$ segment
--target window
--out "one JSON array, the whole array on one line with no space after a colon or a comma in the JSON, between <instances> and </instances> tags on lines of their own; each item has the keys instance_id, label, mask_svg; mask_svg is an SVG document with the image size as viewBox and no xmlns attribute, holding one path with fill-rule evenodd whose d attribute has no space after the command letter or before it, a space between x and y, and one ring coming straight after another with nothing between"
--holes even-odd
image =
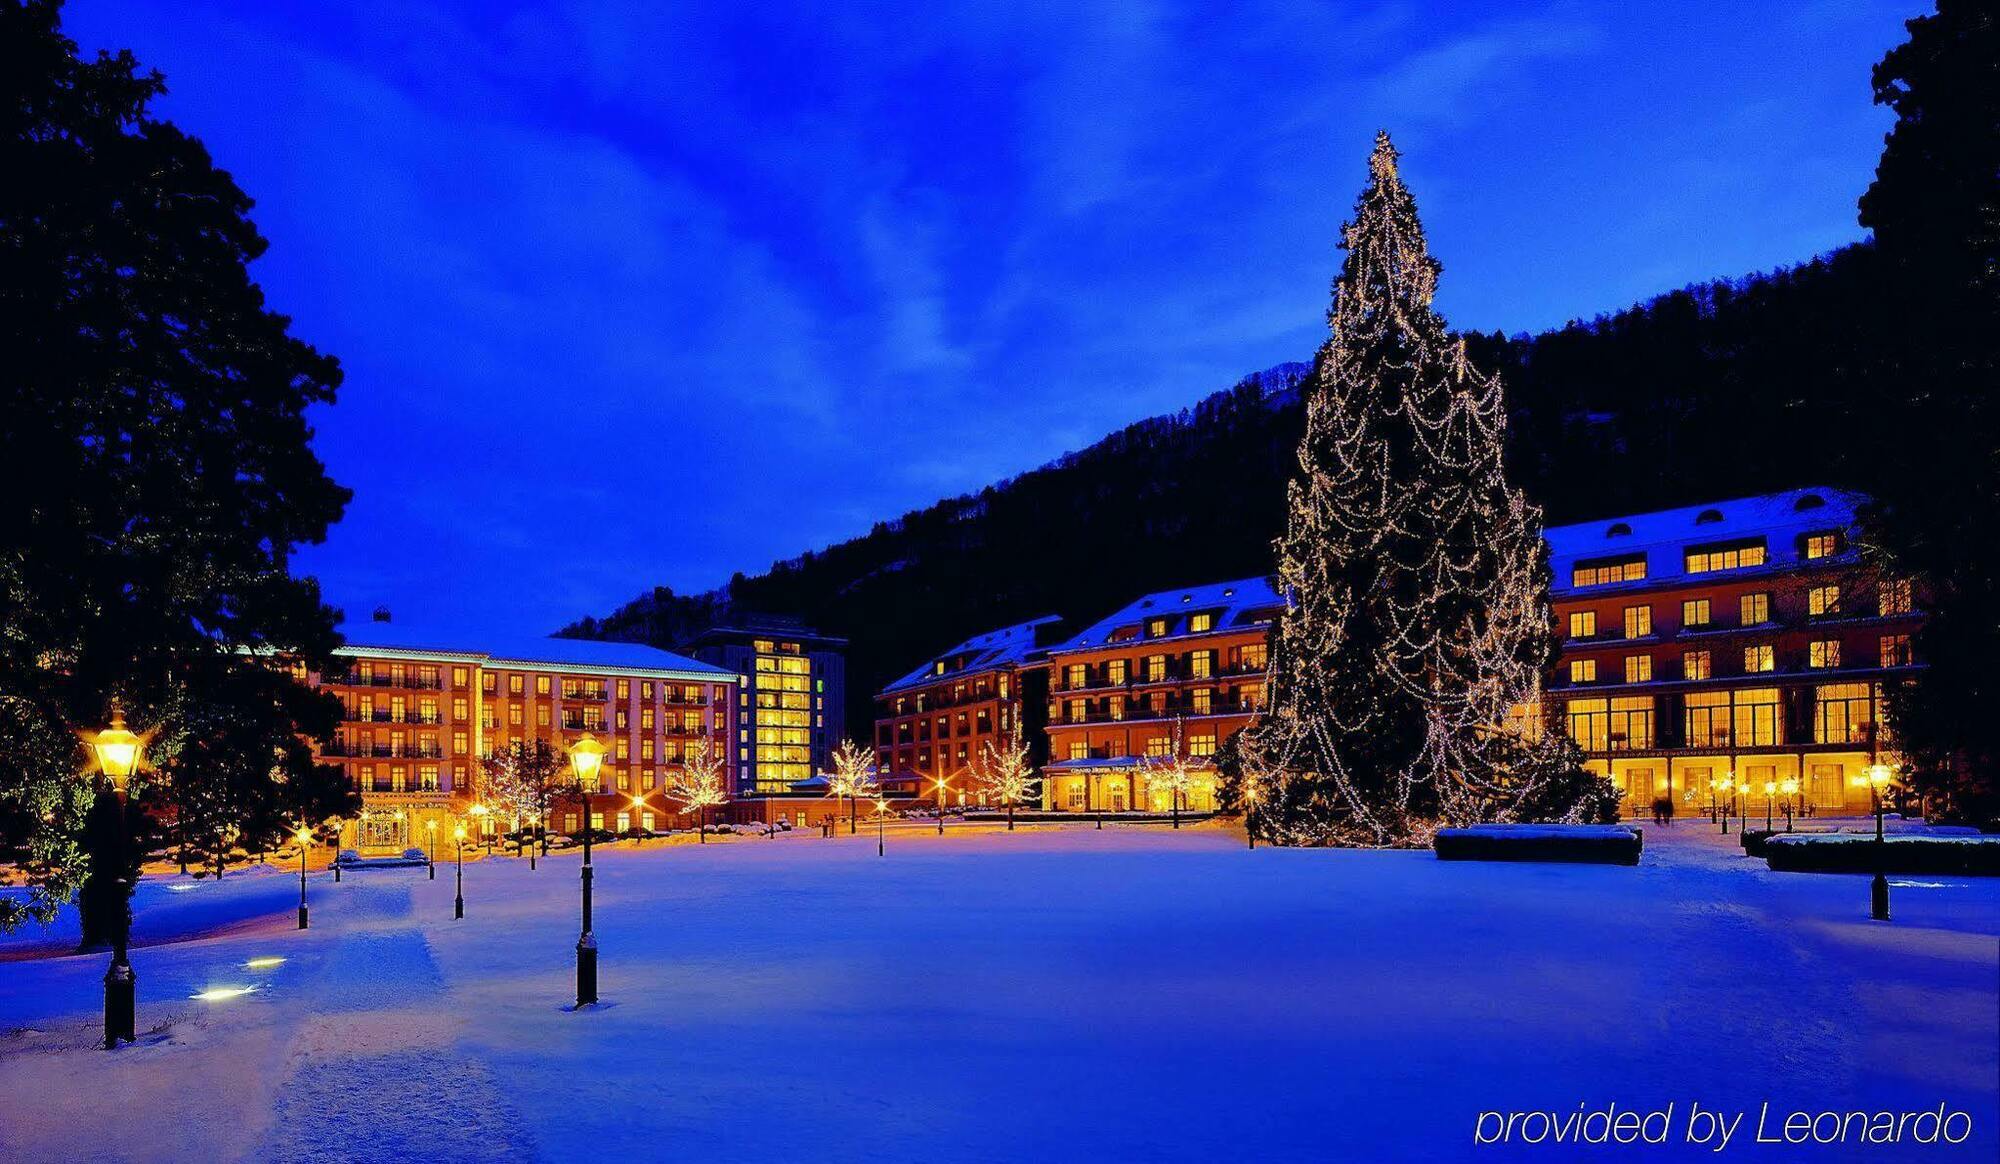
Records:
<instances>
[{"instance_id":1,"label":"window","mask_svg":"<svg viewBox=\"0 0 2000 1164\"><path fill-rule=\"evenodd\" d=\"M1880 657L1880 666L1887 668L1912 665L1913 660L1910 637L1906 634L1881 636L1879 641Z\"/></svg>"},{"instance_id":2,"label":"window","mask_svg":"<svg viewBox=\"0 0 2000 1164\"><path fill-rule=\"evenodd\" d=\"M1744 651L1744 664L1743 668L1745 673L1761 673L1775 671L1774 648L1768 644L1746 647Z\"/></svg>"},{"instance_id":3,"label":"window","mask_svg":"<svg viewBox=\"0 0 2000 1164\"><path fill-rule=\"evenodd\" d=\"M1166 655L1152 655L1144 658L1145 678L1146 682L1160 682L1166 678Z\"/></svg>"},{"instance_id":4,"label":"window","mask_svg":"<svg viewBox=\"0 0 2000 1164\"><path fill-rule=\"evenodd\" d=\"M1127 660L1121 658L1109 661L1106 666L1107 676L1107 683L1111 685L1122 685L1127 682L1129 665Z\"/></svg>"},{"instance_id":5,"label":"window","mask_svg":"<svg viewBox=\"0 0 2000 1164\"><path fill-rule=\"evenodd\" d=\"M452 733L452 746L454 754L465 754L469 749L469 739L467 733L461 731Z\"/></svg>"},{"instance_id":6,"label":"window","mask_svg":"<svg viewBox=\"0 0 2000 1164\"><path fill-rule=\"evenodd\" d=\"M1148 637L1165 637L1168 632L1168 620L1164 618L1157 618L1148 621L1146 633Z\"/></svg>"},{"instance_id":7,"label":"window","mask_svg":"<svg viewBox=\"0 0 2000 1164\"><path fill-rule=\"evenodd\" d=\"M440 769L438 765L421 765L418 770L420 790L433 792L438 790L439 784Z\"/></svg>"},{"instance_id":8,"label":"window","mask_svg":"<svg viewBox=\"0 0 2000 1164\"><path fill-rule=\"evenodd\" d=\"M1815 693L1814 742L1822 744L1850 744L1867 742L1873 719L1873 698L1872 685L1866 683L1822 684Z\"/></svg>"},{"instance_id":9,"label":"window","mask_svg":"<svg viewBox=\"0 0 2000 1164\"><path fill-rule=\"evenodd\" d=\"M1838 585L1825 585L1811 588L1808 593L1808 611L1811 616L1819 617L1837 615L1840 611L1840 589Z\"/></svg>"},{"instance_id":10,"label":"window","mask_svg":"<svg viewBox=\"0 0 2000 1164\"><path fill-rule=\"evenodd\" d=\"M1832 640L1817 640L1809 643L1808 662L1811 668L1836 668L1840 666L1840 652L1841 644L1838 639Z\"/></svg>"},{"instance_id":11,"label":"window","mask_svg":"<svg viewBox=\"0 0 2000 1164\"><path fill-rule=\"evenodd\" d=\"M1711 652L1705 650L1685 652L1683 656L1683 678L1687 680L1707 680L1712 678L1712 659Z\"/></svg>"},{"instance_id":12,"label":"window","mask_svg":"<svg viewBox=\"0 0 2000 1164\"><path fill-rule=\"evenodd\" d=\"M1154 757L1166 757L1172 755L1172 740L1165 736L1155 736L1147 739L1144 746L1144 751L1147 756Z\"/></svg>"},{"instance_id":13,"label":"window","mask_svg":"<svg viewBox=\"0 0 2000 1164\"><path fill-rule=\"evenodd\" d=\"M1730 698L1727 692L1695 692L1684 696L1684 715L1685 741L1688 747L1699 748L1727 747L1730 739Z\"/></svg>"},{"instance_id":14,"label":"window","mask_svg":"<svg viewBox=\"0 0 2000 1164\"><path fill-rule=\"evenodd\" d=\"M1770 594L1761 592L1742 595L1739 600L1740 621L1742 625L1751 626L1762 624L1770 621Z\"/></svg>"},{"instance_id":15,"label":"window","mask_svg":"<svg viewBox=\"0 0 2000 1164\"><path fill-rule=\"evenodd\" d=\"M524 677L518 673L508 675L508 692L512 695L518 696L524 693Z\"/></svg>"},{"instance_id":16,"label":"window","mask_svg":"<svg viewBox=\"0 0 2000 1164\"><path fill-rule=\"evenodd\" d=\"M550 724L550 714L551 710L549 705L545 703L536 704L536 721L538 725L546 727Z\"/></svg>"},{"instance_id":17,"label":"window","mask_svg":"<svg viewBox=\"0 0 2000 1164\"><path fill-rule=\"evenodd\" d=\"M1603 699L1568 700L1565 711L1569 736L1585 752L1600 752L1608 750L1610 735L1608 701Z\"/></svg>"},{"instance_id":18,"label":"window","mask_svg":"<svg viewBox=\"0 0 2000 1164\"><path fill-rule=\"evenodd\" d=\"M469 684L469 669L460 665L452 669L452 679L454 688L466 688Z\"/></svg>"},{"instance_id":19,"label":"window","mask_svg":"<svg viewBox=\"0 0 2000 1164\"><path fill-rule=\"evenodd\" d=\"M1648 696L1615 698L1609 701L1608 742L1610 750L1637 750L1650 749L1654 744L1654 699Z\"/></svg>"},{"instance_id":20,"label":"window","mask_svg":"<svg viewBox=\"0 0 2000 1164\"><path fill-rule=\"evenodd\" d=\"M1572 569L1572 586L1579 587L1610 584L1619 582L1644 580L1647 576L1645 555L1641 554L1578 561Z\"/></svg>"},{"instance_id":21,"label":"window","mask_svg":"<svg viewBox=\"0 0 2000 1164\"><path fill-rule=\"evenodd\" d=\"M1644 637L1652 633L1651 609L1648 605L1626 607L1623 612L1624 636L1628 639Z\"/></svg>"},{"instance_id":22,"label":"window","mask_svg":"<svg viewBox=\"0 0 2000 1164\"><path fill-rule=\"evenodd\" d=\"M463 698L454 698L453 703L453 717L455 721L463 721L469 718L469 701Z\"/></svg>"},{"instance_id":23,"label":"window","mask_svg":"<svg viewBox=\"0 0 2000 1164\"><path fill-rule=\"evenodd\" d=\"M1087 686L1087 666L1083 664L1071 664L1066 667L1066 684L1069 689L1079 689Z\"/></svg>"},{"instance_id":24,"label":"window","mask_svg":"<svg viewBox=\"0 0 2000 1164\"><path fill-rule=\"evenodd\" d=\"M1762 538L1749 541L1689 548L1685 553L1685 572L1692 574L1759 566L1765 563L1766 547Z\"/></svg>"},{"instance_id":25,"label":"window","mask_svg":"<svg viewBox=\"0 0 2000 1164\"><path fill-rule=\"evenodd\" d=\"M1087 705L1086 701L1080 700L1071 700L1066 703L1066 716L1067 722L1074 723L1084 722Z\"/></svg>"},{"instance_id":26,"label":"window","mask_svg":"<svg viewBox=\"0 0 2000 1164\"><path fill-rule=\"evenodd\" d=\"M1710 625L1712 617L1710 599L1684 600L1681 608L1683 626L1690 629L1706 628Z\"/></svg>"},{"instance_id":27,"label":"window","mask_svg":"<svg viewBox=\"0 0 2000 1164\"><path fill-rule=\"evenodd\" d=\"M535 689L538 695L548 695L551 690L551 681L549 676L545 675L540 675L536 677Z\"/></svg>"},{"instance_id":28,"label":"window","mask_svg":"<svg viewBox=\"0 0 2000 1164\"><path fill-rule=\"evenodd\" d=\"M1239 650L1240 668L1245 671L1262 671L1266 667L1267 655L1267 645L1263 643L1245 644Z\"/></svg>"},{"instance_id":29,"label":"window","mask_svg":"<svg viewBox=\"0 0 2000 1164\"><path fill-rule=\"evenodd\" d=\"M617 699L622 702L629 700L631 693L631 685L629 679L618 679L616 687Z\"/></svg>"},{"instance_id":30,"label":"window","mask_svg":"<svg viewBox=\"0 0 2000 1164\"><path fill-rule=\"evenodd\" d=\"M1570 667L1570 682L1575 683L1587 683L1596 681L1596 660L1592 659L1571 660Z\"/></svg>"},{"instance_id":31,"label":"window","mask_svg":"<svg viewBox=\"0 0 2000 1164\"><path fill-rule=\"evenodd\" d=\"M1195 613L1190 616L1189 633L1203 633L1209 631L1213 628L1213 615L1209 613Z\"/></svg>"},{"instance_id":32,"label":"window","mask_svg":"<svg viewBox=\"0 0 2000 1164\"><path fill-rule=\"evenodd\" d=\"M1624 678L1627 683L1649 682L1652 678L1652 657L1649 653L1627 656L1624 662Z\"/></svg>"},{"instance_id":33,"label":"window","mask_svg":"<svg viewBox=\"0 0 2000 1164\"><path fill-rule=\"evenodd\" d=\"M1193 690L1190 697L1191 711L1197 715L1207 715L1213 712L1213 688L1201 687Z\"/></svg>"},{"instance_id":34,"label":"window","mask_svg":"<svg viewBox=\"0 0 2000 1164\"><path fill-rule=\"evenodd\" d=\"M1732 694L1732 738L1736 747L1774 746L1783 742L1779 728L1781 704L1778 690L1774 688L1741 689Z\"/></svg>"},{"instance_id":35,"label":"window","mask_svg":"<svg viewBox=\"0 0 2000 1164\"><path fill-rule=\"evenodd\" d=\"M1210 650L1192 652L1189 657L1190 668L1188 677L1200 679L1212 677L1214 670L1215 651Z\"/></svg>"},{"instance_id":36,"label":"window","mask_svg":"<svg viewBox=\"0 0 2000 1164\"><path fill-rule=\"evenodd\" d=\"M1211 732L1206 734L1191 734L1188 738L1188 752L1191 757L1202 757L1213 756L1217 749L1217 736Z\"/></svg>"},{"instance_id":37,"label":"window","mask_svg":"<svg viewBox=\"0 0 2000 1164\"><path fill-rule=\"evenodd\" d=\"M1803 556L1808 560L1816 560L1830 557L1839 551L1838 534L1832 531L1806 535L1803 542Z\"/></svg>"},{"instance_id":38,"label":"window","mask_svg":"<svg viewBox=\"0 0 2000 1164\"><path fill-rule=\"evenodd\" d=\"M1587 610L1574 612L1569 615L1569 638L1574 639L1588 639L1596 635L1596 612Z\"/></svg>"},{"instance_id":39,"label":"window","mask_svg":"<svg viewBox=\"0 0 2000 1164\"><path fill-rule=\"evenodd\" d=\"M1911 585L1908 579L1881 580L1877 585L1879 614L1885 616L1910 614L1912 607Z\"/></svg>"},{"instance_id":40,"label":"window","mask_svg":"<svg viewBox=\"0 0 2000 1164\"><path fill-rule=\"evenodd\" d=\"M1067 748L1067 758L1071 760L1083 760L1089 758L1089 746L1086 740L1080 739L1069 741Z\"/></svg>"},{"instance_id":41,"label":"window","mask_svg":"<svg viewBox=\"0 0 2000 1164\"><path fill-rule=\"evenodd\" d=\"M518 727L523 725L523 706L518 703L510 703L508 707L508 721L510 726Z\"/></svg>"}]
</instances>

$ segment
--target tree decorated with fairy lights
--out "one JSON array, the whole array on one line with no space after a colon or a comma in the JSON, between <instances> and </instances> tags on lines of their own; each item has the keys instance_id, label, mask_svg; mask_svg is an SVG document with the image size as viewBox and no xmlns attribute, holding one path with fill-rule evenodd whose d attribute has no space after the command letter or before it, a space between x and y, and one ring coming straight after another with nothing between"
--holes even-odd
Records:
<instances>
[{"instance_id":1,"label":"tree decorated with fairy lights","mask_svg":"<svg viewBox=\"0 0 2000 1164\"><path fill-rule=\"evenodd\" d=\"M843 741L832 754L833 770L825 774L829 793L837 801L844 799L848 801L850 836L857 831L856 808L859 798L874 796L880 786L877 776L878 766L874 752L849 739Z\"/></svg>"},{"instance_id":2,"label":"tree decorated with fairy lights","mask_svg":"<svg viewBox=\"0 0 2000 1164\"><path fill-rule=\"evenodd\" d=\"M1016 806L1030 798L1035 792L1039 783L1032 765L1027 744L1010 739L1003 746L992 740L987 741L974 766L974 779L980 789L1007 810L1007 825L1009 832L1014 830Z\"/></svg>"},{"instance_id":3,"label":"tree decorated with fairy lights","mask_svg":"<svg viewBox=\"0 0 2000 1164\"><path fill-rule=\"evenodd\" d=\"M1268 713L1247 731L1235 780L1254 780L1260 833L1282 843L1410 843L1440 824L1520 819L1526 806L1548 815L1548 791L1575 765L1575 750L1509 725L1517 708L1534 705L1554 649L1540 511L1507 484L1502 465L1505 416L1500 382L1477 372L1432 306L1441 267L1429 253L1413 199L1398 173L1398 155L1386 133L1377 135L1367 184L1343 236L1344 257L1328 316L1330 331L1307 387L1306 426L1288 493L1288 525L1276 544L1278 581L1287 603L1272 636Z\"/></svg>"},{"instance_id":4,"label":"tree decorated with fairy lights","mask_svg":"<svg viewBox=\"0 0 2000 1164\"><path fill-rule=\"evenodd\" d=\"M725 785L725 760L720 750L712 746L708 739L699 739L689 746L684 757L681 773L668 790L669 795L683 804L683 812L694 813L697 818L699 842L704 843L709 809L727 803L729 798Z\"/></svg>"}]
</instances>

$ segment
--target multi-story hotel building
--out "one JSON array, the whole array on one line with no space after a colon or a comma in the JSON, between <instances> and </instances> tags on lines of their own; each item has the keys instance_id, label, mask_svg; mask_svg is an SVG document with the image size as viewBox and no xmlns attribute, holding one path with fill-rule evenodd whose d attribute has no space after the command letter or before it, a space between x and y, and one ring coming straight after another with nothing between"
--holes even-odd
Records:
<instances>
[{"instance_id":1,"label":"multi-story hotel building","mask_svg":"<svg viewBox=\"0 0 2000 1164\"><path fill-rule=\"evenodd\" d=\"M679 648L695 660L729 671L740 678L733 759L734 796L788 795L797 784L827 770L840 735L844 706L844 639L816 632L797 620L758 615L733 626L711 628Z\"/></svg>"},{"instance_id":2,"label":"multi-story hotel building","mask_svg":"<svg viewBox=\"0 0 2000 1164\"><path fill-rule=\"evenodd\" d=\"M1865 564L1853 543L1857 497L1829 489L1799 489L1778 494L1552 528L1553 604L1563 641L1559 666L1546 695L1548 720L1582 745L1592 769L1609 775L1627 795L1626 814L1643 816L1660 797L1687 808L1708 802L1714 781L1724 776L1747 786L1751 811L1762 811L1765 785L1798 781L1793 799L1823 814L1867 811L1871 800L1864 774L1874 762L1895 763L1882 715L1883 681L1915 669L1910 642L1920 619L1908 579L1880 575Z\"/></svg>"},{"instance_id":3,"label":"multi-story hotel building","mask_svg":"<svg viewBox=\"0 0 2000 1164\"><path fill-rule=\"evenodd\" d=\"M1030 761L1038 767L1047 760L1047 647L1060 633L1060 618L1047 616L973 637L956 645L888 685L877 696L875 744L884 793L954 806L986 803L986 799L971 771L989 745L999 748L1018 742L1028 744Z\"/></svg>"},{"instance_id":4,"label":"multi-story hotel building","mask_svg":"<svg viewBox=\"0 0 2000 1164\"><path fill-rule=\"evenodd\" d=\"M598 828L665 828L680 808L666 794L691 743L705 737L724 750L735 733L737 676L720 668L637 644L544 638L478 648L449 645L378 618L376 622L346 627L348 643L335 652L343 668L314 678L340 698L345 712L335 740L320 752L323 759L340 763L361 792L364 810L341 828L340 847L369 851L400 850L451 836L451 826L463 820L470 829L504 827L505 822L468 812L482 797L481 762L515 741L541 739L562 750L587 731L609 748L599 779L605 799L592 807ZM572 802L554 808L554 827L573 832L583 824Z\"/></svg>"},{"instance_id":5,"label":"multi-story hotel building","mask_svg":"<svg viewBox=\"0 0 2000 1164\"><path fill-rule=\"evenodd\" d=\"M1265 704L1266 637L1283 604L1267 579L1260 577L1147 595L1049 649L1049 762L1043 767L1043 807L1057 811L1165 811L1173 807L1168 793L1148 778L1157 763L1172 757L1192 758L1202 770L1181 808L1190 811L1211 811L1215 805L1212 757L1223 741L1249 723Z\"/></svg>"}]
</instances>

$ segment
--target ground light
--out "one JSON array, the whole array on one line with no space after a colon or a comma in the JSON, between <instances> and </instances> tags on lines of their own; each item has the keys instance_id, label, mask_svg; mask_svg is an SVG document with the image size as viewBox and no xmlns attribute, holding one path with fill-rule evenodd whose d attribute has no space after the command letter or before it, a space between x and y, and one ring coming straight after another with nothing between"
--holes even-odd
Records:
<instances>
[{"instance_id":1,"label":"ground light","mask_svg":"<svg viewBox=\"0 0 2000 1164\"><path fill-rule=\"evenodd\" d=\"M454 826L454 835L456 854L456 880L455 919L462 919L464 915L463 876L463 863L466 833L466 828L462 822Z\"/></svg>"},{"instance_id":2,"label":"ground light","mask_svg":"<svg viewBox=\"0 0 2000 1164\"><path fill-rule=\"evenodd\" d=\"M245 967L251 969L264 969L271 968L284 963L287 959L281 956L262 956L246 960Z\"/></svg>"},{"instance_id":3,"label":"ground light","mask_svg":"<svg viewBox=\"0 0 2000 1164\"><path fill-rule=\"evenodd\" d=\"M584 842L581 875L581 932L576 948L576 995L578 1008L597 1002L598 948L592 930L592 892L593 872L591 846L593 824L590 809L591 790L595 787L606 748L588 732L570 746L570 761L582 805Z\"/></svg>"},{"instance_id":4,"label":"ground light","mask_svg":"<svg viewBox=\"0 0 2000 1164\"><path fill-rule=\"evenodd\" d=\"M126 728L121 708L114 702L111 708L111 726L92 737L89 743L103 775L109 780L116 800L118 821L116 861L121 891L113 937L113 958L104 978L104 1036L106 1049L114 1049L119 1041L134 1042L136 1027L135 1005L136 977L129 960L131 878L128 869L129 823L127 813L129 778L143 761L144 739Z\"/></svg>"},{"instance_id":5,"label":"ground light","mask_svg":"<svg viewBox=\"0 0 2000 1164\"><path fill-rule=\"evenodd\" d=\"M313 838L309 829L301 827L295 837L300 847L300 897L298 911L298 929L303 930L309 928L309 919L307 899L307 866L308 850Z\"/></svg>"},{"instance_id":6,"label":"ground light","mask_svg":"<svg viewBox=\"0 0 2000 1164\"><path fill-rule=\"evenodd\" d=\"M253 986L231 986L229 987L213 987L189 996L194 1000L207 1002L224 1001L252 993L257 989Z\"/></svg>"}]
</instances>

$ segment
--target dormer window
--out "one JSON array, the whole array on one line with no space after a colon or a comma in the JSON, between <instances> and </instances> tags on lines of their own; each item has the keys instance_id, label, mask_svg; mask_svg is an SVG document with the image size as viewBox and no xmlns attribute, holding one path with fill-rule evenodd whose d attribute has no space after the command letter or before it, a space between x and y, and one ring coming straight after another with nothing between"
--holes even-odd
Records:
<instances>
[{"instance_id":1,"label":"dormer window","mask_svg":"<svg viewBox=\"0 0 2000 1164\"><path fill-rule=\"evenodd\" d=\"M1723 520L1723 514L1718 509L1707 509L1702 511L1695 517L1694 524L1699 525L1705 524L1718 523Z\"/></svg>"},{"instance_id":2,"label":"dormer window","mask_svg":"<svg viewBox=\"0 0 2000 1164\"><path fill-rule=\"evenodd\" d=\"M1631 526L1623 522L1617 522L1608 527L1605 534L1606 538L1630 536L1632 532Z\"/></svg>"},{"instance_id":3,"label":"dormer window","mask_svg":"<svg viewBox=\"0 0 2000 1164\"><path fill-rule=\"evenodd\" d=\"M1801 512L1824 507L1825 503L1823 498L1815 494L1807 494L1797 499L1794 505L1794 509Z\"/></svg>"},{"instance_id":4,"label":"dormer window","mask_svg":"<svg viewBox=\"0 0 2000 1164\"><path fill-rule=\"evenodd\" d=\"M1763 537L1732 542L1690 547L1685 551L1685 571L1690 574L1712 572L1765 565L1766 557L1766 545Z\"/></svg>"},{"instance_id":5,"label":"dormer window","mask_svg":"<svg viewBox=\"0 0 2000 1164\"><path fill-rule=\"evenodd\" d=\"M1189 621L1189 633L1203 633L1209 631L1213 628L1214 617L1212 613L1206 612L1191 614Z\"/></svg>"},{"instance_id":6,"label":"dormer window","mask_svg":"<svg viewBox=\"0 0 2000 1164\"><path fill-rule=\"evenodd\" d=\"M1610 558L1601 558L1577 561L1572 570L1572 586L1581 587L1644 580L1647 576L1645 555L1641 553Z\"/></svg>"},{"instance_id":7,"label":"dormer window","mask_svg":"<svg viewBox=\"0 0 2000 1164\"><path fill-rule=\"evenodd\" d=\"M1156 618L1148 621L1146 625L1146 633L1148 637L1158 638L1167 636L1168 630L1168 620L1164 618Z\"/></svg>"},{"instance_id":8,"label":"dormer window","mask_svg":"<svg viewBox=\"0 0 2000 1164\"><path fill-rule=\"evenodd\" d=\"M1801 545L1802 557L1809 561L1832 557L1840 551L1840 535L1835 530L1804 535Z\"/></svg>"}]
</instances>

